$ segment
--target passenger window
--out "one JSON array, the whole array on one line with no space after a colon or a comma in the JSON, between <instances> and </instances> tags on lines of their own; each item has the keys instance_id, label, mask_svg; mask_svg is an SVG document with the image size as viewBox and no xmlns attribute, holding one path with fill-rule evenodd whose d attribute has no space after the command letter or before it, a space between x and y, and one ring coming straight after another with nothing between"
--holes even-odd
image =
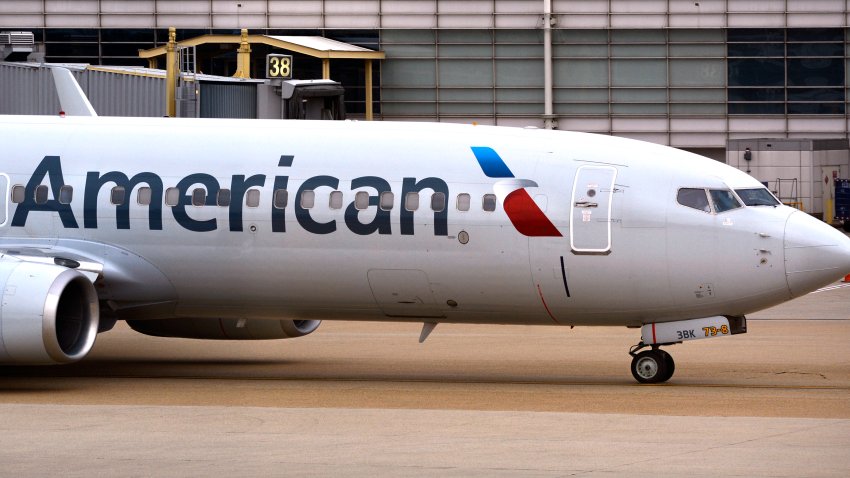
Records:
<instances>
[{"instance_id":1,"label":"passenger window","mask_svg":"<svg viewBox=\"0 0 850 478\"><path fill-rule=\"evenodd\" d=\"M177 206L179 202L180 194L179 188L174 187L166 189L165 200L165 204L172 207Z\"/></svg>"},{"instance_id":2,"label":"passenger window","mask_svg":"<svg viewBox=\"0 0 850 478\"><path fill-rule=\"evenodd\" d=\"M483 202L482 204L484 212L485 211L491 212L496 210L496 196L493 194L485 194L483 197Z\"/></svg>"},{"instance_id":3,"label":"passenger window","mask_svg":"<svg viewBox=\"0 0 850 478\"><path fill-rule=\"evenodd\" d=\"M120 186L116 186L111 189L110 199L112 204L117 205L123 205L125 202L125 198L126 192L124 187Z\"/></svg>"},{"instance_id":4,"label":"passenger window","mask_svg":"<svg viewBox=\"0 0 850 478\"><path fill-rule=\"evenodd\" d=\"M343 204L343 193L340 191L332 191L330 195L329 202L329 207L332 209L341 209Z\"/></svg>"},{"instance_id":5,"label":"passenger window","mask_svg":"<svg viewBox=\"0 0 850 478\"><path fill-rule=\"evenodd\" d=\"M217 205L222 207L226 207L230 205L231 201L231 193L230 189L220 189L217 194Z\"/></svg>"},{"instance_id":6,"label":"passenger window","mask_svg":"<svg viewBox=\"0 0 850 478\"><path fill-rule=\"evenodd\" d=\"M471 202L471 198L469 194L465 193L462 193L457 196L457 209L460 211L469 211Z\"/></svg>"},{"instance_id":7,"label":"passenger window","mask_svg":"<svg viewBox=\"0 0 850 478\"><path fill-rule=\"evenodd\" d=\"M137 203L141 205L150 205L152 198L152 192L150 187L139 187L137 194Z\"/></svg>"},{"instance_id":8,"label":"passenger window","mask_svg":"<svg viewBox=\"0 0 850 478\"><path fill-rule=\"evenodd\" d=\"M273 207L277 209L283 209L287 206L288 202L288 191L284 189L279 189L274 191L273 200Z\"/></svg>"},{"instance_id":9,"label":"passenger window","mask_svg":"<svg viewBox=\"0 0 850 478\"><path fill-rule=\"evenodd\" d=\"M310 209L314 207L315 203L315 194L313 190L304 190L301 195L301 207L305 209Z\"/></svg>"},{"instance_id":10,"label":"passenger window","mask_svg":"<svg viewBox=\"0 0 850 478\"><path fill-rule=\"evenodd\" d=\"M36 187L35 194L35 204L45 204L48 200L48 195L49 191L48 186L44 185L40 185Z\"/></svg>"},{"instance_id":11,"label":"passenger window","mask_svg":"<svg viewBox=\"0 0 850 478\"><path fill-rule=\"evenodd\" d=\"M255 208L259 206L260 200L260 190L253 188L247 191L246 196L246 203L247 207Z\"/></svg>"},{"instance_id":12,"label":"passenger window","mask_svg":"<svg viewBox=\"0 0 850 478\"><path fill-rule=\"evenodd\" d=\"M446 197L444 193L440 192L435 192L437 193L432 194L431 201L431 209L436 212L440 212L444 210L446 206Z\"/></svg>"},{"instance_id":13,"label":"passenger window","mask_svg":"<svg viewBox=\"0 0 850 478\"><path fill-rule=\"evenodd\" d=\"M368 207L369 203L369 195L366 191L361 191L356 193L355 198L355 208L358 210L364 210Z\"/></svg>"},{"instance_id":14,"label":"passenger window","mask_svg":"<svg viewBox=\"0 0 850 478\"><path fill-rule=\"evenodd\" d=\"M418 192L407 192L405 199L405 209L408 211L414 211L418 210L419 206L420 198Z\"/></svg>"},{"instance_id":15,"label":"passenger window","mask_svg":"<svg viewBox=\"0 0 850 478\"><path fill-rule=\"evenodd\" d=\"M72 200L73 196L73 187L69 185L64 185L60 188L59 201L62 204L70 204Z\"/></svg>"},{"instance_id":16,"label":"passenger window","mask_svg":"<svg viewBox=\"0 0 850 478\"><path fill-rule=\"evenodd\" d=\"M710 194L714 208L717 213L721 213L730 210L742 207L740 203L731 190L710 190Z\"/></svg>"},{"instance_id":17,"label":"passenger window","mask_svg":"<svg viewBox=\"0 0 850 478\"><path fill-rule=\"evenodd\" d=\"M206 201L205 202L206 196L206 190L202 188L195 188L192 193L192 202L193 206L204 206Z\"/></svg>"},{"instance_id":18,"label":"passenger window","mask_svg":"<svg viewBox=\"0 0 850 478\"><path fill-rule=\"evenodd\" d=\"M22 185L15 185L12 189L11 198L12 202L18 204L24 202L25 198L25 187Z\"/></svg>"},{"instance_id":19,"label":"passenger window","mask_svg":"<svg viewBox=\"0 0 850 478\"><path fill-rule=\"evenodd\" d=\"M380 199L379 204L381 209L387 211L391 210L393 206L394 200L394 194L391 192L384 192L380 194Z\"/></svg>"},{"instance_id":20,"label":"passenger window","mask_svg":"<svg viewBox=\"0 0 850 478\"><path fill-rule=\"evenodd\" d=\"M698 188L682 188L678 190L677 201L681 205L706 212L711 212L705 189Z\"/></svg>"}]
</instances>

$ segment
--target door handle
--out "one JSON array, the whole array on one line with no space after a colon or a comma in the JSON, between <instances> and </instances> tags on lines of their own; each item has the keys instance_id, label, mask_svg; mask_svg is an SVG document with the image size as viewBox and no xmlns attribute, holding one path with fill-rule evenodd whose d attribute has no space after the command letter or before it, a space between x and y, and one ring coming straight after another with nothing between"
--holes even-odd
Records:
<instances>
[{"instance_id":1,"label":"door handle","mask_svg":"<svg viewBox=\"0 0 850 478\"><path fill-rule=\"evenodd\" d=\"M593 208L598 207L598 203L586 201L580 201L575 203L575 207L588 208Z\"/></svg>"}]
</instances>

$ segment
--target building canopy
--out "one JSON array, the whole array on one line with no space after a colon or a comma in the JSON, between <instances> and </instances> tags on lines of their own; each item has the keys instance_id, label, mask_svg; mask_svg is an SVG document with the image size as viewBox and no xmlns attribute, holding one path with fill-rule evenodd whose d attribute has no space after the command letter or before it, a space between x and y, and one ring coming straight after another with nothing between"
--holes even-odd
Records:
<instances>
[{"instance_id":1,"label":"building canopy","mask_svg":"<svg viewBox=\"0 0 850 478\"><path fill-rule=\"evenodd\" d=\"M221 44L226 43L240 44L245 41L249 44L264 44L285 50L303 54L317 58L328 59L376 59L381 60L385 58L385 53L319 36L284 36L262 35L230 35L208 34L176 42L176 47L188 47L211 43ZM167 46L164 45L156 48L139 51L139 57L147 59L158 57L167 53Z\"/></svg>"},{"instance_id":2,"label":"building canopy","mask_svg":"<svg viewBox=\"0 0 850 478\"><path fill-rule=\"evenodd\" d=\"M385 59L385 53L319 36L296 36L250 35L246 29L242 29L240 35L208 34L176 42L175 29L169 28L169 42L165 45L151 49L139 51L139 58L148 59L149 67L155 68L158 57L172 53L182 48L211 44L238 44L237 57L237 67L234 76L240 78L250 78L251 63L250 59L251 45L263 45L320 59L322 63L322 79L330 79L330 60L335 59L359 59L364 61L365 82L365 114L367 121L373 118L372 93L372 61Z\"/></svg>"}]
</instances>

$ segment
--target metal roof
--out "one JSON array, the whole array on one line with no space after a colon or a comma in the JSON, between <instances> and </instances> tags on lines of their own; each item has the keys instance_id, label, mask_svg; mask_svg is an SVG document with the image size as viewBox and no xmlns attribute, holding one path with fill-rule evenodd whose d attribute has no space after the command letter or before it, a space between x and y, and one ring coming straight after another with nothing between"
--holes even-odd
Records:
<instances>
[{"instance_id":1,"label":"metal roof","mask_svg":"<svg viewBox=\"0 0 850 478\"><path fill-rule=\"evenodd\" d=\"M130 75L154 77L159 78L166 78L167 70L132 66L108 66L86 65L88 70L99 71ZM251 79L221 76L205 74L200 73L196 74L182 72L185 80L190 80L193 78L198 81L221 82L250 83L264 83L264 79Z\"/></svg>"},{"instance_id":2,"label":"metal roof","mask_svg":"<svg viewBox=\"0 0 850 478\"><path fill-rule=\"evenodd\" d=\"M63 63L15 62L0 62L3 64L29 68L43 68L55 66L63 67L72 71L84 71L88 70L135 76L140 76L156 78L166 78L166 70L132 66L91 65L86 63ZM193 77L196 81L213 82L256 83L265 83L264 79L250 79L220 76L205 74L193 74L183 72L184 80L192 81Z\"/></svg>"},{"instance_id":3,"label":"metal roof","mask_svg":"<svg viewBox=\"0 0 850 478\"><path fill-rule=\"evenodd\" d=\"M247 43L252 44L264 44L286 50L318 58L349 59L385 59L385 53L319 36L283 36L261 35L247 35ZM177 47L195 46L210 43L225 43L240 44L244 38L240 35L227 35L211 34L196 37L176 42ZM139 58L152 58L166 54L167 47L164 45L156 48L139 51Z\"/></svg>"},{"instance_id":4,"label":"metal roof","mask_svg":"<svg viewBox=\"0 0 850 478\"><path fill-rule=\"evenodd\" d=\"M268 38L320 51L333 52L366 52L375 53L375 51L370 49L319 36L288 36L262 35Z\"/></svg>"}]
</instances>

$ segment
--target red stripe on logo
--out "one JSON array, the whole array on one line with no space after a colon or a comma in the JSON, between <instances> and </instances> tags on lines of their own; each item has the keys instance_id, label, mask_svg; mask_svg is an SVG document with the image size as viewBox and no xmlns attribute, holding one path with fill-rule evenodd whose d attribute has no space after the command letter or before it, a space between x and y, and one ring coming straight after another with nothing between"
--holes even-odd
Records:
<instances>
[{"instance_id":1,"label":"red stripe on logo","mask_svg":"<svg viewBox=\"0 0 850 478\"><path fill-rule=\"evenodd\" d=\"M561 237L562 235L545 214L540 209L525 189L520 188L510 193L504 200L504 208L506 213L517 231L526 236L538 236Z\"/></svg>"}]
</instances>

